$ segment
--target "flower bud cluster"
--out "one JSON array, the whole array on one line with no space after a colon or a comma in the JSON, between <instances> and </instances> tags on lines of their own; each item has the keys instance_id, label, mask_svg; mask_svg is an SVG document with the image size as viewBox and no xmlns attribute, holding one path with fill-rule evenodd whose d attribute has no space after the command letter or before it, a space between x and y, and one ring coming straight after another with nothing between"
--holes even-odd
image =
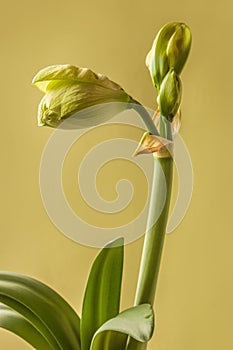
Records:
<instances>
[{"instance_id":1,"label":"flower bud cluster","mask_svg":"<svg viewBox=\"0 0 233 350\"><path fill-rule=\"evenodd\" d=\"M162 27L155 39L151 50L147 56L146 63L150 72L152 80L158 92L158 96L157 100L159 109L161 114L170 121L174 118L180 106L182 90L181 87L181 81L179 76L187 59L191 45L191 33L189 28L185 24L181 23L171 22Z\"/></svg>"}]
</instances>

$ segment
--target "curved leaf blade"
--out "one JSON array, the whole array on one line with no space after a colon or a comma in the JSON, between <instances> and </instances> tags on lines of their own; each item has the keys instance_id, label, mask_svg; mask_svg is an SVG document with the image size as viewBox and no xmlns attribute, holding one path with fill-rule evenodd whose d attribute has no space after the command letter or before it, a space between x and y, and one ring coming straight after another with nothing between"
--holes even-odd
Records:
<instances>
[{"instance_id":1,"label":"curved leaf blade","mask_svg":"<svg viewBox=\"0 0 233 350\"><path fill-rule=\"evenodd\" d=\"M60 350L61 348L56 338L43 321L39 318L29 309L24 305L11 298L1 295L0 300L5 306L10 308L27 321L44 337L53 350Z\"/></svg>"},{"instance_id":2,"label":"curved leaf blade","mask_svg":"<svg viewBox=\"0 0 233 350\"><path fill-rule=\"evenodd\" d=\"M108 320L114 317L118 314L119 310L122 276L124 247L123 246L123 238L119 238L103 248L93 263L89 276L85 292L82 310L81 325L80 331L81 337L81 344L82 350L89 350L92 338L99 327Z\"/></svg>"},{"instance_id":3,"label":"curved leaf blade","mask_svg":"<svg viewBox=\"0 0 233 350\"><path fill-rule=\"evenodd\" d=\"M7 272L0 272L0 301L14 309L40 329L42 334L47 337L50 343L55 349L64 350L80 350L79 325L80 321L77 315L65 300L56 292L44 284L32 278L15 273Z\"/></svg>"},{"instance_id":4,"label":"curved leaf blade","mask_svg":"<svg viewBox=\"0 0 233 350\"><path fill-rule=\"evenodd\" d=\"M127 337L129 336L140 342L147 342L152 336L154 328L154 318L153 311L152 307L148 304L141 304L143 305L136 306L126 310L117 315L116 317L110 320L105 323L98 329L93 338L90 350L99 350L103 349L124 350L126 345Z\"/></svg>"},{"instance_id":5,"label":"curved leaf blade","mask_svg":"<svg viewBox=\"0 0 233 350\"><path fill-rule=\"evenodd\" d=\"M53 350L53 349L46 340L32 325L32 324L19 314L4 304L0 303L0 327L12 332L18 336L23 339L31 345L37 350Z\"/></svg>"}]
</instances>

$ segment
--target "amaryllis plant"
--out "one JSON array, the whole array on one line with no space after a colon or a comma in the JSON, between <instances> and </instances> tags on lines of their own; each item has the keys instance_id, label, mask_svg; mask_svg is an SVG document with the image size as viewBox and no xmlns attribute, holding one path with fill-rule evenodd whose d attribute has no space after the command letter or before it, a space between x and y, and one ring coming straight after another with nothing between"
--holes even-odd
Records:
<instances>
[{"instance_id":1,"label":"amaryllis plant","mask_svg":"<svg viewBox=\"0 0 233 350\"><path fill-rule=\"evenodd\" d=\"M189 29L184 23L167 23L158 33L146 61L154 86L157 91L157 114L152 118L141 104L124 91L119 85L102 75L85 68L80 68L67 64L46 67L37 73L32 82L44 93L38 109L38 126L58 127L65 119L86 108L111 102L118 102L119 110L114 110L114 113L133 108L139 113L147 128L134 154L153 153L154 165L154 175L148 217L147 231L146 231L134 306L124 311L120 311L120 303L124 250L123 237L110 242L100 251L91 268L87 282L80 317L63 298L48 286L30 277L10 272L0 272L0 326L18 335L38 350L145 350L154 330L153 306L163 245L166 229L172 188L173 166L173 131L180 122L181 86L180 74L189 54L191 43L191 34ZM164 196L164 188L161 184L166 179L166 199L159 217L155 221ZM88 118L94 120L98 117L94 114Z\"/></svg>"}]
</instances>

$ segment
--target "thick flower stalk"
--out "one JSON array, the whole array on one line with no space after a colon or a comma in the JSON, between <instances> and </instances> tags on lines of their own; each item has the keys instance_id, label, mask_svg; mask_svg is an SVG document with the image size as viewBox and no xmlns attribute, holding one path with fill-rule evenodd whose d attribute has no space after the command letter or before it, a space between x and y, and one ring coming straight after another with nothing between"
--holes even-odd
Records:
<instances>
[{"instance_id":1,"label":"thick flower stalk","mask_svg":"<svg viewBox=\"0 0 233 350\"><path fill-rule=\"evenodd\" d=\"M151 50L147 57L146 62L150 72L154 85L158 92L157 103L158 101L159 127L160 137L167 139L171 142L163 142L164 146L154 152L154 170L152 190L149 211L147 227L144 243L137 287L135 301L135 305L146 303L153 305L155 296L163 245L165 236L169 210L172 187L173 168L172 147L173 136L172 129L172 122L179 117L180 113L181 93L181 83L179 75L187 59L191 44L191 34L189 29L184 23L169 23L162 28L158 34L155 40ZM128 344L128 350L145 350L148 344L141 344L131 338ZM141 141L141 147L145 147L149 136L144 136ZM166 191L166 198L163 204L164 191ZM157 221L154 220L158 216L158 212L161 213ZM165 177L166 188L165 190L163 185ZM161 211L161 204L163 206Z\"/></svg>"}]
</instances>

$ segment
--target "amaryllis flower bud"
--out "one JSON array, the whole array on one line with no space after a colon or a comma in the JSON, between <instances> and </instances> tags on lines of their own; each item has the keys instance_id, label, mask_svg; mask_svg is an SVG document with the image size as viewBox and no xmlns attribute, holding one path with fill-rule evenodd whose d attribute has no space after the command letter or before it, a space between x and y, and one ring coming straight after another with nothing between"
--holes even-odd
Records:
<instances>
[{"instance_id":1,"label":"amaryllis flower bud","mask_svg":"<svg viewBox=\"0 0 233 350\"><path fill-rule=\"evenodd\" d=\"M120 86L103 75L95 73L89 69L85 68L81 68L66 64L68 65L57 65L46 67L37 73L32 82L36 86L45 94L39 105L38 112L38 125L40 126L47 125L52 127L56 127L61 123L63 119L68 117L73 114L91 106L112 102L125 102L124 104L120 103L119 106L122 112L122 105L126 109L128 103L132 102L131 98Z\"/></svg>"},{"instance_id":2,"label":"amaryllis flower bud","mask_svg":"<svg viewBox=\"0 0 233 350\"><path fill-rule=\"evenodd\" d=\"M158 91L163 79L167 73L169 69L167 55L166 51L169 40L174 33L176 25L176 23L168 23L160 29L154 41L151 49L146 58L146 64L150 72L152 80Z\"/></svg>"},{"instance_id":3,"label":"amaryllis flower bud","mask_svg":"<svg viewBox=\"0 0 233 350\"><path fill-rule=\"evenodd\" d=\"M171 69L164 78L160 88L160 92L157 99L159 110L162 116L166 117L169 121L172 121L174 116L175 116L180 106L181 98L181 82L179 76L175 73L174 69Z\"/></svg>"},{"instance_id":4,"label":"amaryllis flower bud","mask_svg":"<svg viewBox=\"0 0 233 350\"><path fill-rule=\"evenodd\" d=\"M173 68L176 74L180 74L187 59L190 50L191 44L191 33L189 28L185 24L181 23L171 22L162 27L155 39L151 50L148 54L146 60L146 64L149 70L153 81L156 88L159 90L163 80L169 70Z\"/></svg>"},{"instance_id":5,"label":"amaryllis flower bud","mask_svg":"<svg viewBox=\"0 0 233 350\"><path fill-rule=\"evenodd\" d=\"M166 51L168 59L168 62L169 68L173 68L178 76L181 72L187 59L191 46L191 34L190 30L185 24L181 23L176 26L176 29L174 33L170 39L168 43Z\"/></svg>"}]
</instances>

